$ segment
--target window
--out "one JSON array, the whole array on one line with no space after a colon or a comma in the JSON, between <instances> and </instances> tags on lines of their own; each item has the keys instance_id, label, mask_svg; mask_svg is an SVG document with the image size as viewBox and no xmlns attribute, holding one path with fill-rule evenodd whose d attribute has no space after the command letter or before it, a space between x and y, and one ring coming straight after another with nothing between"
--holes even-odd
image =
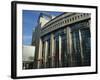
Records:
<instances>
[{"instance_id":1,"label":"window","mask_svg":"<svg viewBox=\"0 0 100 80\"><path fill-rule=\"evenodd\" d=\"M79 20L79 16L77 16L78 18Z\"/></svg>"},{"instance_id":2,"label":"window","mask_svg":"<svg viewBox=\"0 0 100 80\"><path fill-rule=\"evenodd\" d=\"M77 19L76 15L75 17L75 21Z\"/></svg>"},{"instance_id":3,"label":"window","mask_svg":"<svg viewBox=\"0 0 100 80\"><path fill-rule=\"evenodd\" d=\"M72 19L74 22L74 17Z\"/></svg>"},{"instance_id":4,"label":"window","mask_svg":"<svg viewBox=\"0 0 100 80\"><path fill-rule=\"evenodd\" d=\"M82 18L82 13L81 16Z\"/></svg>"}]
</instances>

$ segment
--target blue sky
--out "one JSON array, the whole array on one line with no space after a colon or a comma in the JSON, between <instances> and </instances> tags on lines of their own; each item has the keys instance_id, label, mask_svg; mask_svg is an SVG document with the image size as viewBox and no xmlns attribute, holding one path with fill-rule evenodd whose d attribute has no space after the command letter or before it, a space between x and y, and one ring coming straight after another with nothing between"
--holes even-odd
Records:
<instances>
[{"instance_id":1,"label":"blue sky","mask_svg":"<svg viewBox=\"0 0 100 80\"><path fill-rule=\"evenodd\" d=\"M37 21L39 16L42 11L38 11L28 10L23 10L22 16L23 20L23 24L22 22L23 28L23 45L30 45L32 40L32 30L35 29L36 25L37 27ZM47 13L52 15L57 16L61 14L61 12L47 12ZM44 11L43 10L43 12L44 12Z\"/></svg>"}]
</instances>

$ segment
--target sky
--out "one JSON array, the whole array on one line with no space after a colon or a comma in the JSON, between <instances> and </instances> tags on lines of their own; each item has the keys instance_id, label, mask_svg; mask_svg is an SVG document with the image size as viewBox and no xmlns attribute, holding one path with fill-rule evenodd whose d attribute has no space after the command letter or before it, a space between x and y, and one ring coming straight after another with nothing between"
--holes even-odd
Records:
<instances>
[{"instance_id":1,"label":"sky","mask_svg":"<svg viewBox=\"0 0 100 80\"><path fill-rule=\"evenodd\" d=\"M32 31L34 30L37 25L37 21L41 12L45 12L46 11L39 11L27 10L23 10L22 16L23 20L22 22L23 28L23 45L30 45L32 40ZM63 13L61 12L47 12L49 14L55 16L57 16Z\"/></svg>"}]
</instances>

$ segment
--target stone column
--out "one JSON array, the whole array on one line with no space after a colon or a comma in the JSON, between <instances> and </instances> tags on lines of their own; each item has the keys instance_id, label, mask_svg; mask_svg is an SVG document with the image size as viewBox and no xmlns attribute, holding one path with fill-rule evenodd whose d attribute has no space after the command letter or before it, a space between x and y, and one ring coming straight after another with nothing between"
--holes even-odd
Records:
<instances>
[{"instance_id":1,"label":"stone column","mask_svg":"<svg viewBox=\"0 0 100 80\"><path fill-rule=\"evenodd\" d=\"M68 66L72 66L72 40L71 31L70 27L67 27L67 45L68 57Z\"/></svg>"},{"instance_id":2,"label":"stone column","mask_svg":"<svg viewBox=\"0 0 100 80\"><path fill-rule=\"evenodd\" d=\"M54 45L54 36L55 35L51 34L50 43L50 49L51 61L51 66L54 67L54 50L55 52Z\"/></svg>"},{"instance_id":3,"label":"stone column","mask_svg":"<svg viewBox=\"0 0 100 80\"><path fill-rule=\"evenodd\" d=\"M37 68L41 68L42 58L42 40L40 38L39 43L39 50L38 59Z\"/></svg>"},{"instance_id":4,"label":"stone column","mask_svg":"<svg viewBox=\"0 0 100 80\"><path fill-rule=\"evenodd\" d=\"M82 37L80 29L79 32L79 37L80 43L81 55L82 65L84 61L83 51L82 42Z\"/></svg>"},{"instance_id":5,"label":"stone column","mask_svg":"<svg viewBox=\"0 0 100 80\"><path fill-rule=\"evenodd\" d=\"M62 65L61 60L61 36L59 36L59 67L63 66Z\"/></svg>"},{"instance_id":6,"label":"stone column","mask_svg":"<svg viewBox=\"0 0 100 80\"><path fill-rule=\"evenodd\" d=\"M47 63L47 59L48 47L48 42L46 40L44 44L45 44L45 52L44 50L45 54L44 52L45 57L44 62L44 66L46 69Z\"/></svg>"}]
</instances>

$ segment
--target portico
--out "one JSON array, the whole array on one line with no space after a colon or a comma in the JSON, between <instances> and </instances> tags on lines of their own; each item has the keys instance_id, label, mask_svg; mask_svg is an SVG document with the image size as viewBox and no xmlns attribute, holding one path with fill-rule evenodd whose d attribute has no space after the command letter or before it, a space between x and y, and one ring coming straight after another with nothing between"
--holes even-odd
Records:
<instances>
[{"instance_id":1,"label":"portico","mask_svg":"<svg viewBox=\"0 0 100 80\"><path fill-rule=\"evenodd\" d=\"M67 13L69 14L65 13L64 14L50 21L43 26L40 30L40 35L38 46L38 54L36 58L37 58L37 64L36 68L52 68L67 67L84 66L89 66L90 64L90 55L91 47L90 49L91 43L90 43L91 38L90 29L90 15L86 13ZM66 16L69 16L67 19ZM59 19L62 18L63 16L63 19ZM60 25L57 25L58 24Z\"/></svg>"}]
</instances>

